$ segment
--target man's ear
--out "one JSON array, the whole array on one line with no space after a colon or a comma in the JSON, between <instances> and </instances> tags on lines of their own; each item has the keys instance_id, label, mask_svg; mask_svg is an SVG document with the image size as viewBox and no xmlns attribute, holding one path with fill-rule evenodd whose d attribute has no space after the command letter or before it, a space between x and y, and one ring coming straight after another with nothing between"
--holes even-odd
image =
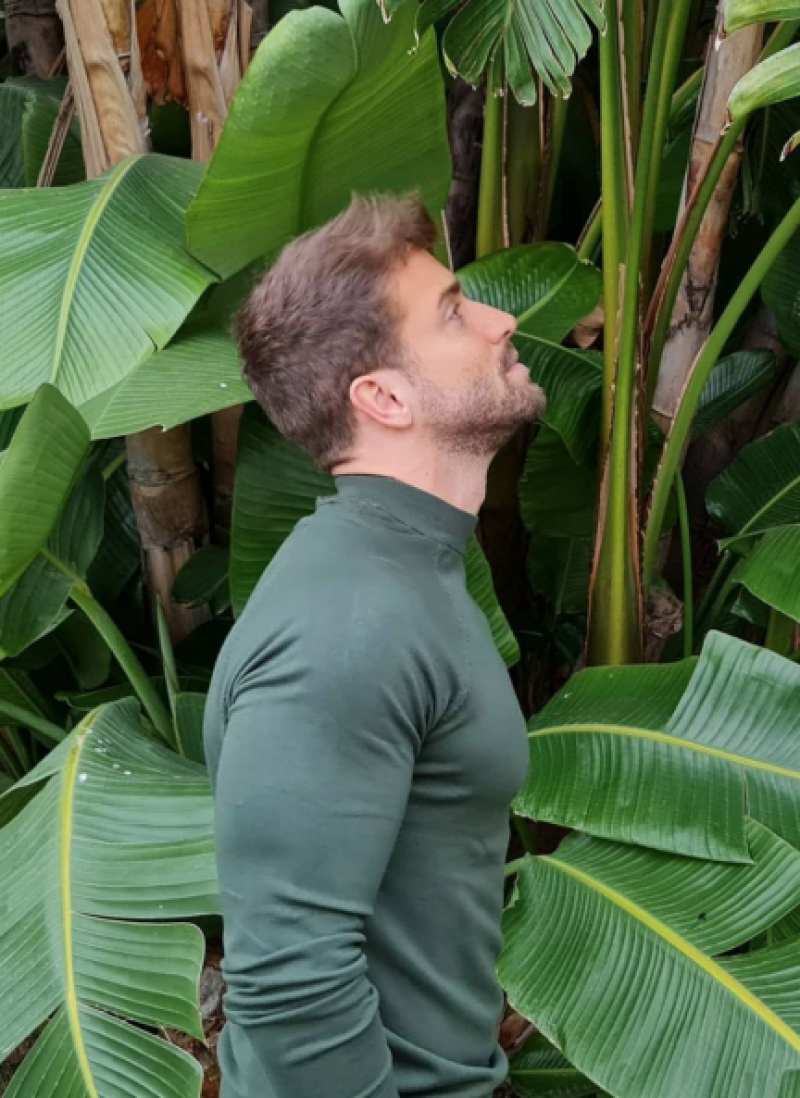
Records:
<instances>
[{"instance_id":1,"label":"man's ear","mask_svg":"<svg viewBox=\"0 0 800 1098\"><path fill-rule=\"evenodd\" d=\"M360 376L351 383L349 393L351 402L357 410L374 421L391 428L403 428L411 426L413 422L413 415L408 399L408 386L403 384L396 373L386 370Z\"/></svg>"}]
</instances>

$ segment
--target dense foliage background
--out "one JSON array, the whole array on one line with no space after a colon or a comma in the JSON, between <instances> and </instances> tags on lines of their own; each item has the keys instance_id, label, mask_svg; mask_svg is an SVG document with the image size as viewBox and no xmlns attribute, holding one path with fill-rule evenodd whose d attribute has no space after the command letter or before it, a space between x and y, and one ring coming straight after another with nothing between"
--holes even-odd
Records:
<instances>
[{"instance_id":1,"label":"dense foliage background","mask_svg":"<svg viewBox=\"0 0 800 1098\"><path fill-rule=\"evenodd\" d=\"M209 794L201 737L204 698L217 652L263 570L290 530L333 485L268 423L243 384L229 321L248 288L289 239L344 209L353 190L418 191L443 227L440 257L458 271L467 294L515 313L519 354L549 396L545 420L498 454L466 571L530 721L530 779L513 805L501 977L510 1005L501 1037L511 1057L508 1086L524 1098L800 1098L800 370L800 153L800 2L793 0L518 0L342 0L338 7L216 0L6 0L0 48L0 1053L12 1098L182 1098L219 1091L213 1048L219 1016L219 924Z\"/></svg>"}]
</instances>

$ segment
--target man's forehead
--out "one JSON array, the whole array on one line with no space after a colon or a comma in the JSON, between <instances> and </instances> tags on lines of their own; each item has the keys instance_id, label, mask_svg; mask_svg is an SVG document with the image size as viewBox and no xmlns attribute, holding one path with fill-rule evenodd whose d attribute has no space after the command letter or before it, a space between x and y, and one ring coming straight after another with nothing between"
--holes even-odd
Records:
<instances>
[{"instance_id":1,"label":"man's forehead","mask_svg":"<svg viewBox=\"0 0 800 1098\"><path fill-rule=\"evenodd\" d=\"M450 270L427 252L414 251L404 265L394 273L395 290L410 304L423 301L428 305L431 299L435 307L442 294L460 292L460 285Z\"/></svg>"}]
</instances>

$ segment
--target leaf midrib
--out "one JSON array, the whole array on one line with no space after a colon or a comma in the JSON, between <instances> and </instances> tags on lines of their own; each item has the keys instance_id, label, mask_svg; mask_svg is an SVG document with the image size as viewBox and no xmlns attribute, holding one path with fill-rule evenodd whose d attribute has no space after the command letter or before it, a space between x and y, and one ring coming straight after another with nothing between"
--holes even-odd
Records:
<instances>
[{"instance_id":1,"label":"leaf midrib","mask_svg":"<svg viewBox=\"0 0 800 1098\"><path fill-rule=\"evenodd\" d=\"M748 768L756 769L800 781L800 771L740 755L662 732L630 726L585 722L578 724L556 725L528 732L529 739L545 736L572 733L600 733L646 739L718 758Z\"/></svg>"},{"instance_id":2,"label":"leaf midrib","mask_svg":"<svg viewBox=\"0 0 800 1098\"><path fill-rule=\"evenodd\" d=\"M109 172L90 209L78 237L65 282L60 306L52 364L51 383L57 386L57 379L62 366L62 357L72 305L81 271L97 225L121 182L141 157L134 156L120 162Z\"/></svg>"},{"instance_id":3,"label":"leaf midrib","mask_svg":"<svg viewBox=\"0 0 800 1098\"><path fill-rule=\"evenodd\" d=\"M750 532L752 528L762 516L775 506L777 502L794 489L800 486L800 475L798 475L772 497L763 507L759 509L734 537L741 537ZM780 525L788 525L785 522Z\"/></svg>"},{"instance_id":4,"label":"leaf midrib","mask_svg":"<svg viewBox=\"0 0 800 1098\"><path fill-rule=\"evenodd\" d=\"M63 772L60 814L60 887L63 930L64 974L65 982L65 1009L73 1041L76 1059L85 1085L90 1098L100 1098L95 1085L82 1031L75 976L75 966L73 942L73 903L71 883L71 861L73 830L75 787L78 768L87 735L97 711L91 711L82 723L83 727L76 735L74 746L69 751Z\"/></svg>"},{"instance_id":5,"label":"leaf midrib","mask_svg":"<svg viewBox=\"0 0 800 1098\"><path fill-rule=\"evenodd\" d=\"M614 889L560 859L554 854L543 859L595 892L603 896L642 924L695 964L747 1007L796 1051L800 1052L800 1037L767 1006L718 963L660 920Z\"/></svg>"}]
</instances>

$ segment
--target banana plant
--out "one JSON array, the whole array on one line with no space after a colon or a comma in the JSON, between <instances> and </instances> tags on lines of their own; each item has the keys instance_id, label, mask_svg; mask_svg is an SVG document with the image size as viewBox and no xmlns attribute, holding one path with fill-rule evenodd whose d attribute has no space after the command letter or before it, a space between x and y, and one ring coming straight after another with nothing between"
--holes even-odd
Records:
<instances>
[{"instance_id":1,"label":"banana plant","mask_svg":"<svg viewBox=\"0 0 800 1098\"><path fill-rule=\"evenodd\" d=\"M137 703L128 699L93 711L35 768L0 798L0 818L11 820L0 830L0 870L5 887L0 925L0 1061L38 1028L36 1041L5 1093L13 1097L133 1094L164 1098L199 1098L203 1071L193 1057L148 1028L171 1027L204 1039L197 999L205 943L201 929L186 920L219 913L219 905L213 844L213 805L205 769L161 745L144 731Z\"/></svg>"}]
</instances>

